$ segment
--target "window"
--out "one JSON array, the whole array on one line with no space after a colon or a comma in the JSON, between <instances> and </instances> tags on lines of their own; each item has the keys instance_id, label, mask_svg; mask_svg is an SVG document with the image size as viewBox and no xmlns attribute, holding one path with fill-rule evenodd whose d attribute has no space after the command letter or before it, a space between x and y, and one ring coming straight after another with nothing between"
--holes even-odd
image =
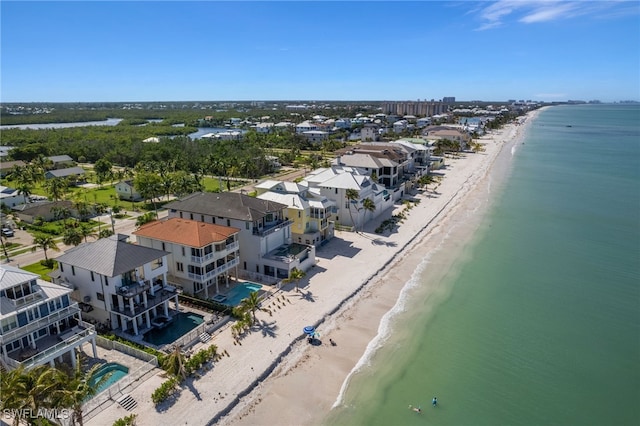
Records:
<instances>
[{"instance_id":1,"label":"window","mask_svg":"<svg viewBox=\"0 0 640 426\"><path fill-rule=\"evenodd\" d=\"M91 280L92 282L95 281L94 272L92 271L90 271Z\"/></svg>"},{"instance_id":2,"label":"window","mask_svg":"<svg viewBox=\"0 0 640 426\"><path fill-rule=\"evenodd\" d=\"M193 218L193 213L190 213L190 220L193 220L194 216Z\"/></svg>"},{"instance_id":3,"label":"window","mask_svg":"<svg viewBox=\"0 0 640 426\"><path fill-rule=\"evenodd\" d=\"M227 219L227 226L231 226L231 224L230 219Z\"/></svg>"},{"instance_id":4,"label":"window","mask_svg":"<svg viewBox=\"0 0 640 426\"><path fill-rule=\"evenodd\" d=\"M245 225L246 230L249 230L250 229L250 225L249 222L246 222Z\"/></svg>"},{"instance_id":5,"label":"window","mask_svg":"<svg viewBox=\"0 0 640 426\"><path fill-rule=\"evenodd\" d=\"M166 246L164 242L162 242L162 250L165 251L166 251Z\"/></svg>"},{"instance_id":6,"label":"window","mask_svg":"<svg viewBox=\"0 0 640 426\"><path fill-rule=\"evenodd\" d=\"M176 262L176 267L177 271L182 272L184 272L184 268L183 263L179 262Z\"/></svg>"},{"instance_id":7,"label":"window","mask_svg":"<svg viewBox=\"0 0 640 426\"><path fill-rule=\"evenodd\" d=\"M96 295L97 299L101 301L105 301L103 293L99 292L97 292Z\"/></svg>"},{"instance_id":8,"label":"window","mask_svg":"<svg viewBox=\"0 0 640 426\"><path fill-rule=\"evenodd\" d=\"M216 222L216 218L214 217L212 217L212 223L215 224Z\"/></svg>"},{"instance_id":9,"label":"window","mask_svg":"<svg viewBox=\"0 0 640 426\"><path fill-rule=\"evenodd\" d=\"M64 272L63 264L61 263L59 263L61 273L62 272Z\"/></svg>"},{"instance_id":10,"label":"window","mask_svg":"<svg viewBox=\"0 0 640 426\"><path fill-rule=\"evenodd\" d=\"M180 218L183 218L183 212L180 212L179 214Z\"/></svg>"},{"instance_id":11,"label":"window","mask_svg":"<svg viewBox=\"0 0 640 426\"><path fill-rule=\"evenodd\" d=\"M185 246L181 247L182 256L185 256L186 254L185 247L183 247Z\"/></svg>"},{"instance_id":12,"label":"window","mask_svg":"<svg viewBox=\"0 0 640 426\"><path fill-rule=\"evenodd\" d=\"M108 279L109 278L105 276L104 278L104 282L107 287L109 284Z\"/></svg>"},{"instance_id":13,"label":"window","mask_svg":"<svg viewBox=\"0 0 640 426\"><path fill-rule=\"evenodd\" d=\"M200 217L200 221L205 222L204 215L201 215Z\"/></svg>"},{"instance_id":14,"label":"window","mask_svg":"<svg viewBox=\"0 0 640 426\"><path fill-rule=\"evenodd\" d=\"M75 267L74 266L70 267L72 268L72 275L76 276L75 275Z\"/></svg>"}]
</instances>

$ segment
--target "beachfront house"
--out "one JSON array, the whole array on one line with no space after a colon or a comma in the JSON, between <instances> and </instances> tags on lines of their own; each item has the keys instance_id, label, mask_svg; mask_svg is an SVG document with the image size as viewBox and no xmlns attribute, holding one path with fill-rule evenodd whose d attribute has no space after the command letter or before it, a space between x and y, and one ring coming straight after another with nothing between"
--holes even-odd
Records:
<instances>
[{"instance_id":1,"label":"beachfront house","mask_svg":"<svg viewBox=\"0 0 640 426\"><path fill-rule=\"evenodd\" d=\"M95 343L96 335L95 328L82 320L80 306L69 298L72 292L70 288L42 280L38 275L12 266L4 265L0 267L0 327L1 365L6 369L13 369L23 367L28 369L40 365L48 364L53 367L57 363L67 363L75 367L76 363L75 349L88 342L92 344L94 357L97 356Z\"/></svg>"},{"instance_id":2,"label":"beachfront house","mask_svg":"<svg viewBox=\"0 0 640 426\"><path fill-rule=\"evenodd\" d=\"M150 222L133 233L139 245L157 249L168 252L168 281L190 294L207 299L214 294L219 293L219 285L224 284L228 286L230 274L236 276L240 258L239 229L227 226L174 217L167 220Z\"/></svg>"},{"instance_id":3,"label":"beachfront house","mask_svg":"<svg viewBox=\"0 0 640 426\"><path fill-rule=\"evenodd\" d=\"M214 193L198 192L167 204L170 218L175 217L222 225L239 229L240 256L239 277L270 284L289 277L290 272L295 268L305 271L315 264L315 247L292 242L291 227L292 221L286 217L287 205L232 192Z\"/></svg>"},{"instance_id":4,"label":"beachfront house","mask_svg":"<svg viewBox=\"0 0 640 426\"><path fill-rule=\"evenodd\" d=\"M106 327L131 336L138 336L152 328L152 320L170 318L170 300L176 305L174 313L178 311L178 294L175 287L168 284L167 251L127 243L127 235L114 235L97 241L82 244L67 251L57 258L60 282L74 288L72 297L81 303L86 315Z\"/></svg>"},{"instance_id":5,"label":"beachfront house","mask_svg":"<svg viewBox=\"0 0 640 426\"><path fill-rule=\"evenodd\" d=\"M272 180L267 180L255 186L257 193L257 198L288 205L286 216L292 221L292 240L299 243L315 245L317 247L330 239L334 236L334 223L332 212L335 206L334 202L321 194L319 190L310 189L305 186L292 182Z\"/></svg>"},{"instance_id":6,"label":"beachfront house","mask_svg":"<svg viewBox=\"0 0 640 426\"><path fill-rule=\"evenodd\" d=\"M416 162L417 157L422 159L423 154L419 154L420 148L414 147L409 144L396 144L384 142L371 142L347 147L336 151L337 156L332 164L339 165L344 165L365 170L377 182L385 186L388 190L392 191L394 200L400 200L407 191L411 189L422 175L426 173L426 168Z\"/></svg>"},{"instance_id":7,"label":"beachfront house","mask_svg":"<svg viewBox=\"0 0 640 426\"><path fill-rule=\"evenodd\" d=\"M317 191L321 195L334 202L332 215L339 226L351 229L361 229L366 222L377 217L387 209L393 206L393 198L384 186L374 181L368 172L363 169L341 165L333 165L329 168L322 168L312 171L300 184L308 187L310 191ZM363 208L363 201L368 198L373 201L375 208L372 213ZM350 189L355 190L358 194L357 200L349 200L346 192Z\"/></svg>"}]
</instances>

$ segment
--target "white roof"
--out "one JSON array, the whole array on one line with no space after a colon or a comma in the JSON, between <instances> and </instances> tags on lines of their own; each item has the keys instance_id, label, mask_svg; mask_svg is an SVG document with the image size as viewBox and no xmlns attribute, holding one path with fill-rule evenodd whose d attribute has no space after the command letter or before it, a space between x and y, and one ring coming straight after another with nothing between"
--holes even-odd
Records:
<instances>
[{"instance_id":1,"label":"white roof","mask_svg":"<svg viewBox=\"0 0 640 426\"><path fill-rule=\"evenodd\" d=\"M308 208L309 204L304 198L297 194L290 194L271 192L267 192L258 196L257 198L261 199L275 202L287 205L291 209L303 210Z\"/></svg>"}]
</instances>

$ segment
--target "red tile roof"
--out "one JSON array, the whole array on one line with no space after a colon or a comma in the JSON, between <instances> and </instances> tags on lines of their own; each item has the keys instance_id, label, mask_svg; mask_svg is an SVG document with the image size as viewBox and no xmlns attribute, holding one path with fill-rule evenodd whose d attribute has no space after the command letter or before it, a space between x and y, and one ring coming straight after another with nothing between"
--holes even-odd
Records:
<instances>
[{"instance_id":1,"label":"red tile roof","mask_svg":"<svg viewBox=\"0 0 640 426\"><path fill-rule=\"evenodd\" d=\"M139 230L132 233L135 235L150 238L162 241L171 242L191 247L203 247L213 243L222 242L232 235L237 233L241 230L237 228L185 219L177 218L172 218L167 220L152 222L142 226Z\"/></svg>"}]
</instances>

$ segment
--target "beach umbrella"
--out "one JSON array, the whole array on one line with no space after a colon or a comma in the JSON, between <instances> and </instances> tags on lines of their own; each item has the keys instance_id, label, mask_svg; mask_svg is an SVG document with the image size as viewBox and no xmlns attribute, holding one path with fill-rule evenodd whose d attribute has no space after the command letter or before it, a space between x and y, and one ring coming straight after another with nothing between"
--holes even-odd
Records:
<instances>
[{"instance_id":1,"label":"beach umbrella","mask_svg":"<svg viewBox=\"0 0 640 426\"><path fill-rule=\"evenodd\" d=\"M310 336L313 336L315 333L315 327L311 326L305 326L303 330L304 334L306 334Z\"/></svg>"}]
</instances>

